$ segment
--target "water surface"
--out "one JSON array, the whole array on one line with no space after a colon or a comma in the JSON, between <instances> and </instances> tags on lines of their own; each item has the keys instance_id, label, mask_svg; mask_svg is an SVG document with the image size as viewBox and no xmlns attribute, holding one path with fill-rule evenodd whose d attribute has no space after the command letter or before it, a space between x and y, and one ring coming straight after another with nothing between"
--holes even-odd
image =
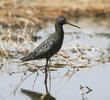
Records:
<instances>
[{"instance_id":1,"label":"water surface","mask_svg":"<svg viewBox=\"0 0 110 100\"><path fill-rule=\"evenodd\" d=\"M84 100L88 99L91 100L110 100L110 85L109 87L110 81L109 77L110 75L110 39L109 34L110 36L110 29L106 24L102 25L98 22L94 22L90 20L84 20L81 22L75 22L71 21L71 23L74 23L83 28L80 30L76 28L66 25L64 26L65 36L63 46L59 53L60 56L56 57L56 56L53 57L50 65L51 79L51 89L49 90L51 95L57 99L55 100ZM20 63L12 63L4 64L1 69L0 76L0 100L28 100L26 99L32 100L31 96L27 92L25 93L21 92L21 88L39 95L39 93L42 94L40 95L45 94L44 75L44 71L43 67L45 66L45 60L36 60L38 61L33 61L29 62L26 66L19 62ZM36 44L40 43L48 37L48 35L54 32L54 27L53 23L49 23L47 26L46 30L44 29L40 30L38 33L34 33L41 37L42 38L38 40ZM21 79L32 73L32 69L36 67L35 66L39 67L38 71L38 75L35 82L34 89L32 89L33 87L34 80L37 74L37 72L36 72L31 75L16 89L17 85L23 80ZM35 47L36 46L27 45L26 46L24 42L24 47L29 49L30 51L34 49ZM13 92L16 90L16 94L14 96ZM30 73L29 68L32 67L31 71ZM108 34L109 35L104 35L104 34ZM48 88L50 87L48 84ZM71 68L74 67L76 68ZM91 91L88 90L90 89ZM30 96L25 96L28 95Z\"/></svg>"}]
</instances>

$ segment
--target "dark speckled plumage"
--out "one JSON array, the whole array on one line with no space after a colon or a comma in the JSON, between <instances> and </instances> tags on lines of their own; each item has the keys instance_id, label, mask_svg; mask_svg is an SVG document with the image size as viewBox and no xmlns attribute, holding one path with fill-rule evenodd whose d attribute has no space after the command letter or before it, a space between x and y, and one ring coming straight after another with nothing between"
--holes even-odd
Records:
<instances>
[{"instance_id":1,"label":"dark speckled plumage","mask_svg":"<svg viewBox=\"0 0 110 100\"><path fill-rule=\"evenodd\" d=\"M20 59L23 61L26 61L39 59L46 58L47 62L46 64L48 64L48 62L49 58L50 58L59 51L62 45L64 36L63 25L66 24L70 24L71 25L79 28L80 27L71 24L67 22L65 18L61 17L59 17L56 19L55 28L55 33L52 34L44 41L32 52L27 56Z\"/></svg>"}]
</instances>

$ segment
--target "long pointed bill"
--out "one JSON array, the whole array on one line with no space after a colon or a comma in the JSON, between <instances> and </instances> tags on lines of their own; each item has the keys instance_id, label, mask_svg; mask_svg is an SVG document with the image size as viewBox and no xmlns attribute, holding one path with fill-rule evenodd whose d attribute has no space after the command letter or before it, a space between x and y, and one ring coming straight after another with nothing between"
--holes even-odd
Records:
<instances>
[{"instance_id":1,"label":"long pointed bill","mask_svg":"<svg viewBox=\"0 0 110 100\"><path fill-rule=\"evenodd\" d=\"M68 22L64 23L67 24L68 24L75 27L80 28L79 26L72 24Z\"/></svg>"}]
</instances>

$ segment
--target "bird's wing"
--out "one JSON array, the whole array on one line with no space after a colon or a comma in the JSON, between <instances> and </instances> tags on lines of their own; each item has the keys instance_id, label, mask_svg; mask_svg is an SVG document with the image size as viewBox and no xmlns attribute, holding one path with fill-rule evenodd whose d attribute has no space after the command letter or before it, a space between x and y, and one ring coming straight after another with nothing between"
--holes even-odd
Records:
<instances>
[{"instance_id":1,"label":"bird's wing","mask_svg":"<svg viewBox=\"0 0 110 100\"><path fill-rule=\"evenodd\" d=\"M33 51L36 52L35 55L37 57L37 56L43 56L43 55L46 55L52 47L53 48L54 45L53 45L53 42L54 40L49 38L41 43L41 44ZM36 51L37 51L37 52Z\"/></svg>"},{"instance_id":2,"label":"bird's wing","mask_svg":"<svg viewBox=\"0 0 110 100\"><path fill-rule=\"evenodd\" d=\"M31 52L28 56L21 58L22 61L26 61L33 60L38 58L42 58L42 56L46 55L46 54L49 50L50 49L53 47L52 41L54 41L50 38L48 38L48 39L42 42L35 50Z\"/></svg>"}]
</instances>

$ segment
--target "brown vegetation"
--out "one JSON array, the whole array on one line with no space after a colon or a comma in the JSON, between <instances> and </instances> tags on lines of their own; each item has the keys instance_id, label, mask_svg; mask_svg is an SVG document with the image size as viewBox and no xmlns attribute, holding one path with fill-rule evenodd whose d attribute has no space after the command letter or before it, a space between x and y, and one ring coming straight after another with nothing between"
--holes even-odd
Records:
<instances>
[{"instance_id":1,"label":"brown vegetation","mask_svg":"<svg viewBox=\"0 0 110 100\"><path fill-rule=\"evenodd\" d=\"M68 18L73 18L71 17L79 18L83 16L86 17L90 16L95 17L101 17L110 16L110 0L0 0L0 24L11 26L11 27L16 26L21 28L28 24L31 25L38 25L40 26L42 22L56 18L58 16L64 16Z\"/></svg>"}]
</instances>

